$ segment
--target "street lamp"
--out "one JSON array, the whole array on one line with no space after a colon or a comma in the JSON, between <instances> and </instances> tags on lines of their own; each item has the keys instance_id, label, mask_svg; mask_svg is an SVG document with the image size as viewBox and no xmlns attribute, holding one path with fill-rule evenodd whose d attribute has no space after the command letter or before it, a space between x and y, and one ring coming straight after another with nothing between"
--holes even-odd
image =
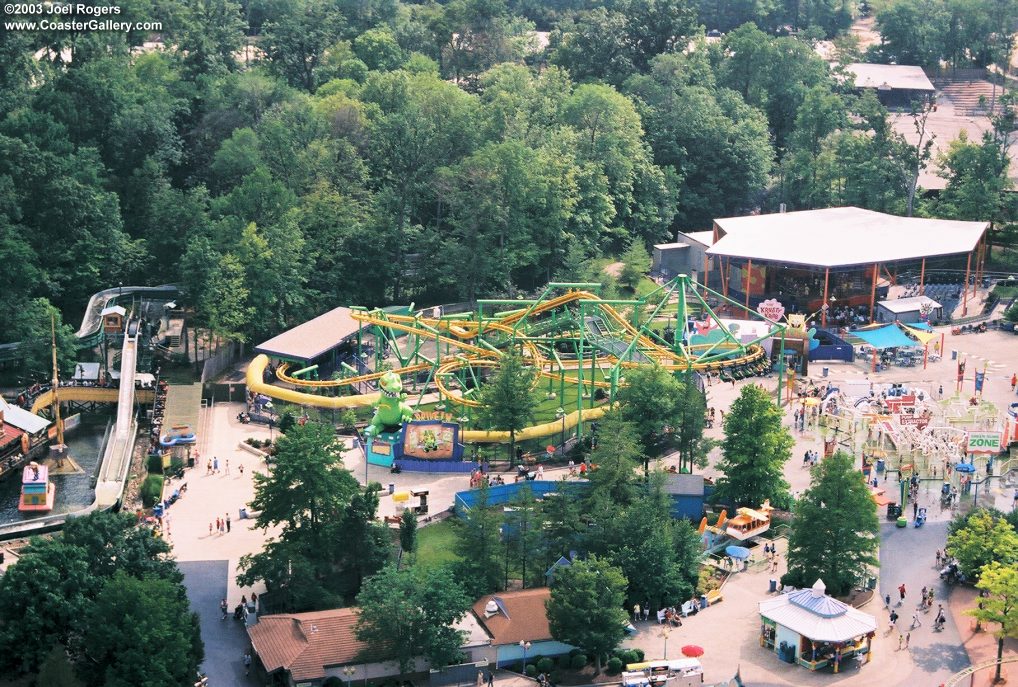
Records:
<instances>
[{"instance_id":1,"label":"street lamp","mask_svg":"<svg viewBox=\"0 0 1018 687\"><path fill-rule=\"evenodd\" d=\"M565 453L565 419L566 415L565 411L563 407L558 407L556 411L556 418L560 419L562 424L561 437L560 443L561 449L563 456Z\"/></svg>"},{"instance_id":2,"label":"street lamp","mask_svg":"<svg viewBox=\"0 0 1018 687\"><path fill-rule=\"evenodd\" d=\"M520 640L519 644L523 652L523 674L526 675L527 653L532 646L530 642L524 640Z\"/></svg>"},{"instance_id":3,"label":"street lamp","mask_svg":"<svg viewBox=\"0 0 1018 687\"><path fill-rule=\"evenodd\" d=\"M356 672L356 668L352 666L346 666L341 669L341 672L345 675L347 679L348 687L352 687L352 677Z\"/></svg>"},{"instance_id":4,"label":"street lamp","mask_svg":"<svg viewBox=\"0 0 1018 687\"><path fill-rule=\"evenodd\" d=\"M667 646L668 640L670 633L670 627L666 626L660 630L659 636L664 640L663 651L663 659L667 661Z\"/></svg>"}]
</instances>

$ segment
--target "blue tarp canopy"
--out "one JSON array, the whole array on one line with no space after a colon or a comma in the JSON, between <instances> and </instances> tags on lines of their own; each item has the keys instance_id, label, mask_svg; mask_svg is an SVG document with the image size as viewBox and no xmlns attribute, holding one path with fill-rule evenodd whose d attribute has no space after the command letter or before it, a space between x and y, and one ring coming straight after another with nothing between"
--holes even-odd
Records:
<instances>
[{"instance_id":1,"label":"blue tarp canopy","mask_svg":"<svg viewBox=\"0 0 1018 687\"><path fill-rule=\"evenodd\" d=\"M908 327L928 331L933 331L933 327L925 322L914 322L906 324Z\"/></svg>"},{"instance_id":2,"label":"blue tarp canopy","mask_svg":"<svg viewBox=\"0 0 1018 687\"><path fill-rule=\"evenodd\" d=\"M881 350L890 348L907 347L915 347L919 345L916 341L908 337L896 326L892 324L875 329L852 331L851 334L861 339L876 349Z\"/></svg>"}]
</instances>

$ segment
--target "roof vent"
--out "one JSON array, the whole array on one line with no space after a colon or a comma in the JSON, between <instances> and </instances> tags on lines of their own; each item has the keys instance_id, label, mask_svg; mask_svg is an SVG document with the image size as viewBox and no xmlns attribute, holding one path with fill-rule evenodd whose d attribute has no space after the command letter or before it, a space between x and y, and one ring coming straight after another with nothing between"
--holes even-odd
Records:
<instances>
[{"instance_id":1,"label":"roof vent","mask_svg":"<svg viewBox=\"0 0 1018 687\"><path fill-rule=\"evenodd\" d=\"M318 631L318 629L316 625L312 624L310 628L311 633L317 633Z\"/></svg>"},{"instance_id":2,"label":"roof vent","mask_svg":"<svg viewBox=\"0 0 1018 687\"><path fill-rule=\"evenodd\" d=\"M824 596L826 591L826 587L822 580L818 579L812 587L811 593L814 598L820 598Z\"/></svg>"},{"instance_id":3,"label":"roof vent","mask_svg":"<svg viewBox=\"0 0 1018 687\"><path fill-rule=\"evenodd\" d=\"M498 605L492 597L486 604L484 612L485 618L490 618L499 614L499 609Z\"/></svg>"}]
</instances>

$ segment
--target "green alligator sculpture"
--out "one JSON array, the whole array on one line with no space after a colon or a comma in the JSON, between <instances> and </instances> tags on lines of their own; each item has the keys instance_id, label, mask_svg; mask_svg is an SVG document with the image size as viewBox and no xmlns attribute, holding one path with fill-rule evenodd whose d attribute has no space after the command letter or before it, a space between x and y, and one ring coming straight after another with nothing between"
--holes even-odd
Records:
<instances>
[{"instance_id":1,"label":"green alligator sculpture","mask_svg":"<svg viewBox=\"0 0 1018 687\"><path fill-rule=\"evenodd\" d=\"M404 402L407 395L403 393L401 380L398 374L388 371L379 380L379 388L381 395L370 424L366 430L366 434L374 436L383 431L386 427L397 426L409 421L413 418L414 410Z\"/></svg>"}]
</instances>

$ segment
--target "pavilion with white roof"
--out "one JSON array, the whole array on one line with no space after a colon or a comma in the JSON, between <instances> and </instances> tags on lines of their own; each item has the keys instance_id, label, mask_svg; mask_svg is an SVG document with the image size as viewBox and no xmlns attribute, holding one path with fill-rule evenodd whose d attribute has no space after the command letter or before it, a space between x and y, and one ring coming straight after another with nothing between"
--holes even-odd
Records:
<instances>
[{"instance_id":1,"label":"pavilion with white roof","mask_svg":"<svg viewBox=\"0 0 1018 687\"><path fill-rule=\"evenodd\" d=\"M859 662L869 662L877 624L874 617L827 595L824 583L819 578L812 588L798 590L759 602L759 609L761 620L761 645L775 652L785 662L795 662L813 671L828 667L837 673L845 660L855 657Z\"/></svg>"},{"instance_id":2,"label":"pavilion with white roof","mask_svg":"<svg viewBox=\"0 0 1018 687\"><path fill-rule=\"evenodd\" d=\"M921 291L928 269L965 270L967 284L973 272L972 295L980 279L987 250L985 235L989 223L896 216L854 207L833 208L715 219L711 244L705 254L704 273L709 275L708 284L734 300L744 301L748 309L771 297L783 303L789 312L823 312L822 326L826 327L827 313L823 306L846 306L856 309L868 307L870 321L874 318L878 293L884 299L891 284L896 283L899 270L918 273ZM971 292L966 287L961 300L966 304Z\"/></svg>"}]
</instances>

